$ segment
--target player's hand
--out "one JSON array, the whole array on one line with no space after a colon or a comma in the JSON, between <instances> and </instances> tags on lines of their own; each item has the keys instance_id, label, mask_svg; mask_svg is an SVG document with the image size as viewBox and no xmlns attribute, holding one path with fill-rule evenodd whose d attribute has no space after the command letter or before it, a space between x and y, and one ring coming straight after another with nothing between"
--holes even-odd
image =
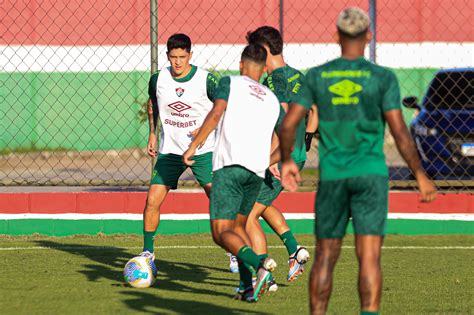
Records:
<instances>
[{"instance_id":1,"label":"player's hand","mask_svg":"<svg viewBox=\"0 0 474 315\"><path fill-rule=\"evenodd\" d=\"M191 159L194 157L196 149L194 146L191 146L184 152L183 157L183 162L188 166L194 165L195 161Z\"/></svg>"},{"instance_id":2,"label":"player's hand","mask_svg":"<svg viewBox=\"0 0 474 315\"><path fill-rule=\"evenodd\" d=\"M198 128L193 131L189 133L189 137L190 136L192 140L194 140L198 134L200 130L200 128ZM201 144L199 144L197 148L200 149L204 146L205 142L204 140Z\"/></svg>"},{"instance_id":3,"label":"player's hand","mask_svg":"<svg viewBox=\"0 0 474 315\"><path fill-rule=\"evenodd\" d=\"M437 192L436 188L431 180L424 174L417 176L417 180L421 196L421 198L420 198L422 202L432 202L436 197Z\"/></svg>"},{"instance_id":4,"label":"player's hand","mask_svg":"<svg viewBox=\"0 0 474 315\"><path fill-rule=\"evenodd\" d=\"M278 163L274 163L276 164L271 165L269 168L270 173L277 179L281 181L281 176L280 171L278 165Z\"/></svg>"},{"instance_id":5,"label":"player's hand","mask_svg":"<svg viewBox=\"0 0 474 315\"><path fill-rule=\"evenodd\" d=\"M156 137L155 133L151 133L149 136L148 144L147 147L147 151L148 155L152 157L156 157L157 156L156 145Z\"/></svg>"},{"instance_id":6,"label":"player's hand","mask_svg":"<svg viewBox=\"0 0 474 315\"><path fill-rule=\"evenodd\" d=\"M298 184L301 179L298 166L295 163L292 159L289 160L282 163L281 178L281 182L283 187L289 191L292 192L296 191L298 188Z\"/></svg>"}]
</instances>

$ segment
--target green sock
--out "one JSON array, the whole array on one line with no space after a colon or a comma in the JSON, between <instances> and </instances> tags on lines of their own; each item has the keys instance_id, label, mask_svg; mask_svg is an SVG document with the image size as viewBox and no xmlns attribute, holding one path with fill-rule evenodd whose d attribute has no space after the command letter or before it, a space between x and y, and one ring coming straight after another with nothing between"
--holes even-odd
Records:
<instances>
[{"instance_id":1,"label":"green sock","mask_svg":"<svg viewBox=\"0 0 474 315\"><path fill-rule=\"evenodd\" d=\"M151 253L155 252L154 251L154 240L156 232L157 231L148 232L150 231L144 231L144 244L143 251L148 251Z\"/></svg>"},{"instance_id":2,"label":"green sock","mask_svg":"<svg viewBox=\"0 0 474 315\"><path fill-rule=\"evenodd\" d=\"M280 235L280 237L287 249L289 256L297 251L298 244L299 245L290 229L284 233Z\"/></svg>"},{"instance_id":3,"label":"green sock","mask_svg":"<svg viewBox=\"0 0 474 315\"><path fill-rule=\"evenodd\" d=\"M377 312L362 311L361 310L360 315L378 315L381 313Z\"/></svg>"},{"instance_id":4,"label":"green sock","mask_svg":"<svg viewBox=\"0 0 474 315\"><path fill-rule=\"evenodd\" d=\"M248 269L246 265L242 260L238 258L239 271L240 279L240 283L239 288L240 290L244 290L250 286L252 286L252 272Z\"/></svg>"},{"instance_id":5,"label":"green sock","mask_svg":"<svg viewBox=\"0 0 474 315\"><path fill-rule=\"evenodd\" d=\"M245 245L237 252L237 257L244 262L247 266L247 267L251 267L255 270L250 270L251 272L255 272L259 269L260 265L260 261L258 256L257 255L249 246Z\"/></svg>"}]
</instances>

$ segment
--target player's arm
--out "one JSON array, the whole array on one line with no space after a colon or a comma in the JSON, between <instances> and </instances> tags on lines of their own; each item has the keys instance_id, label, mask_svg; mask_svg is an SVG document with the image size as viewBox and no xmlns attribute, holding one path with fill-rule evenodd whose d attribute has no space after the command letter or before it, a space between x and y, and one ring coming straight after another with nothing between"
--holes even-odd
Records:
<instances>
[{"instance_id":1,"label":"player's arm","mask_svg":"<svg viewBox=\"0 0 474 315\"><path fill-rule=\"evenodd\" d=\"M387 122L398 149L401 155L413 173L418 183L421 195L421 200L424 202L429 202L435 199L436 195L436 188L426 175L422 167L415 144L410 135L407 127L404 121L400 105L400 91L397 78L393 72L388 71L382 83L381 87L383 91L383 96L382 109L384 113L384 117Z\"/></svg>"},{"instance_id":2,"label":"player's arm","mask_svg":"<svg viewBox=\"0 0 474 315\"><path fill-rule=\"evenodd\" d=\"M283 186L290 191L296 191L298 187L298 183L300 179L299 169L291 157L291 152L295 139L296 129L301 120L305 117L307 110L305 107L297 103L292 103L282 123L279 135L280 141L280 147L282 163L282 168L281 177Z\"/></svg>"},{"instance_id":3,"label":"player's arm","mask_svg":"<svg viewBox=\"0 0 474 315\"><path fill-rule=\"evenodd\" d=\"M295 139L296 130L298 125L305 116L313 103L313 96L309 86L309 82L304 83L302 79L300 86L292 94L289 110L284 119L281 126L279 135L282 164L281 177L282 186L290 191L296 191L300 179L299 168L291 158L291 154Z\"/></svg>"},{"instance_id":4,"label":"player's arm","mask_svg":"<svg viewBox=\"0 0 474 315\"><path fill-rule=\"evenodd\" d=\"M436 196L436 188L426 175L422 167L415 144L411 137L404 121L402 113L400 109L394 109L384 113L385 118L389 126L391 133L394 138L398 150L410 169L413 173L418 183L421 195L421 200L424 202L430 202L434 200Z\"/></svg>"},{"instance_id":5,"label":"player's arm","mask_svg":"<svg viewBox=\"0 0 474 315\"><path fill-rule=\"evenodd\" d=\"M272 165L278 163L281 159L281 155L278 136L276 132L274 132L272 136L272 142L270 158L270 165Z\"/></svg>"},{"instance_id":6,"label":"player's arm","mask_svg":"<svg viewBox=\"0 0 474 315\"><path fill-rule=\"evenodd\" d=\"M210 101L213 102L215 101L216 97L216 93L218 85L218 81L216 77L211 73L209 72L207 76L206 85L207 96Z\"/></svg>"},{"instance_id":7,"label":"player's arm","mask_svg":"<svg viewBox=\"0 0 474 315\"><path fill-rule=\"evenodd\" d=\"M147 103L147 111L149 126L149 137L147 147L147 153L152 157L157 157L156 144L157 140L156 133L156 129L158 117L158 108L156 92L156 85L158 77L158 73L156 73L151 76L149 83L148 91L149 95L149 99Z\"/></svg>"},{"instance_id":8,"label":"player's arm","mask_svg":"<svg viewBox=\"0 0 474 315\"><path fill-rule=\"evenodd\" d=\"M318 127L318 126L317 105L313 104L310 109L308 113L307 124L306 128L305 141L306 150L307 152L310 150L311 146L312 139L313 139Z\"/></svg>"},{"instance_id":9,"label":"player's arm","mask_svg":"<svg viewBox=\"0 0 474 315\"><path fill-rule=\"evenodd\" d=\"M183 156L184 163L189 166L193 164L195 162L190 159L194 156L196 149L200 148L205 142L210 133L213 132L218 125L224 113L227 106L227 101L222 99L217 99L214 103L213 109L209 112L204 121L196 136L195 136L188 149Z\"/></svg>"}]
</instances>

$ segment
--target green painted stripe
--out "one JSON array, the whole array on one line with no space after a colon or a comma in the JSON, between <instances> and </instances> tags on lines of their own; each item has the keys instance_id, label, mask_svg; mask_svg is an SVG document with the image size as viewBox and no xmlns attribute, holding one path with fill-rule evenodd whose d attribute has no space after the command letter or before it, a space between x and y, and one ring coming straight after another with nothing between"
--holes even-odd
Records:
<instances>
[{"instance_id":1,"label":"green painted stripe","mask_svg":"<svg viewBox=\"0 0 474 315\"><path fill-rule=\"evenodd\" d=\"M47 149L100 150L145 147L148 133L146 124L140 121L139 113L148 98L147 92L148 72L118 72L42 73L0 73L0 81L3 85L2 107L6 109L0 118L0 152ZM400 82L402 96L410 95L421 96L436 70L431 68L422 68L418 69L395 69ZM404 110L405 120L410 121L413 114L413 110ZM234 71L228 71L224 74L237 73Z\"/></svg>"},{"instance_id":2,"label":"green painted stripe","mask_svg":"<svg viewBox=\"0 0 474 315\"><path fill-rule=\"evenodd\" d=\"M109 234L142 234L142 221L114 220L66 220L44 219L23 219L21 220L0 220L0 234L13 235L24 235L39 234L53 236L65 236L79 234L86 234L93 235L98 233ZM468 221L445 221L423 220L410 220L399 219L395 220L388 220L387 234L417 235L430 234L457 234L474 235L474 222ZM173 220L162 220L159 229L159 234L183 234L206 233L210 233L210 225L208 220L179 221ZM314 220L288 220L287 222L294 233L302 233L309 234L313 233ZM272 230L264 223L264 230L269 234ZM348 229L348 233L353 233L351 224Z\"/></svg>"}]
</instances>

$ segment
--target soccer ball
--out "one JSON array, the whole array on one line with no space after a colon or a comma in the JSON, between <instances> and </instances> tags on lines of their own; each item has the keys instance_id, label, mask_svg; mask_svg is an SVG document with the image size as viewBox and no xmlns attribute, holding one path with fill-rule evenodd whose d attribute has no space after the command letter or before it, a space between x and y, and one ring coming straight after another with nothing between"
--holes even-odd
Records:
<instances>
[{"instance_id":1,"label":"soccer ball","mask_svg":"<svg viewBox=\"0 0 474 315\"><path fill-rule=\"evenodd\" d=\"M144 288L152 286L154 284L157 271L156 265L154 263L150 258L141 256L137 256L129 260L125 266L123 273L125 282L133 287L140 288Z\"/></svg>"}]
</instances>

